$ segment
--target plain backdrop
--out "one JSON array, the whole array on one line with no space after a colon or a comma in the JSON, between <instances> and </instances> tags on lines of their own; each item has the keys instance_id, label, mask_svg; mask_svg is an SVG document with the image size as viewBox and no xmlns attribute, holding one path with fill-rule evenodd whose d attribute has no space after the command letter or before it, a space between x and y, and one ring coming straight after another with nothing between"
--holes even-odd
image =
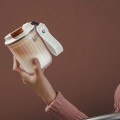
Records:
<instances>
[{"instance_id":1,"label":"plain backdrop","mask_svg":"<svg viewBox=\"0 0 120 120\"><path fill-rule=\"evenodd\" d=\"M35 21L45 23L54 37L56 37L63 46L65 51L57 57L53 57L53 61L51 65L46 69L45 74L48 79L51 83L56 91L61 91L65 98L69 100L73 104L80 110L86 114L91 117L103 114L111 113L113 109L114 99L114 92L120 81L120 14L120 0L0 0L0 69L0 120L53 120L57 119L56 117L49 115L44 111L46 106L42 100L38 98L32 90L28 87L23 84L21 79L19 75L12 71L12 55L8 48L4 44L4 36L19 27L26 22Z\"/></svg>"}]
</instances>

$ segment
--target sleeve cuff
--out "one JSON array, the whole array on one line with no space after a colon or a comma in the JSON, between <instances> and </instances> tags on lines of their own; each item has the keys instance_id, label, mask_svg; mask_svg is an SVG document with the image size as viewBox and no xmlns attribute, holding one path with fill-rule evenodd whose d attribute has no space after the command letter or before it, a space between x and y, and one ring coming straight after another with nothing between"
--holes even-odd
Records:
<instances>
[{"instance_id":1,"label":"sleeve cuff","mask_svg":"<svg viewBox=\"0 0 120 120\"><path fill-rule=\"evenodd\" d=\"M66 100L60 92L58 92L56 97L54 101L48 106L45 108L45 111L49 113L54 113L55 114L64 120L81 120L85 118L87 118L87 116L83 113L81 112L74 106L68 101Z\"/></svg>"}]
</instances>

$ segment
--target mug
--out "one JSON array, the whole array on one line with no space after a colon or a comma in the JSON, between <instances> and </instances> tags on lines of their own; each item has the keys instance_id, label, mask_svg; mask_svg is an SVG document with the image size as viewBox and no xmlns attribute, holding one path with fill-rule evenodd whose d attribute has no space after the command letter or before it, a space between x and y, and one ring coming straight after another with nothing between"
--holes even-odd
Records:
<instances>
[{"instance_id":1,"label":"mug","mask_svg":"<svg viewBox=\"0 0 120 120\"><path fill-rule=\"evenodd\" d=\"M29 73L31 72L35 72L33 70L32 62L31 64L31 59L36 58L40 61L41 67L41 69L45 69L46 68L51 64L52 60L52 58L51 53L56 56L57 56L63 51L63 47L62 46L50 33L48 29L45 24L41 23L39 24L35 22L28 22L24 24L19 28L5 36L5 44L9 49L15 57L20 64L20 67L24 70Z\"/></svg>"}]
</instances>

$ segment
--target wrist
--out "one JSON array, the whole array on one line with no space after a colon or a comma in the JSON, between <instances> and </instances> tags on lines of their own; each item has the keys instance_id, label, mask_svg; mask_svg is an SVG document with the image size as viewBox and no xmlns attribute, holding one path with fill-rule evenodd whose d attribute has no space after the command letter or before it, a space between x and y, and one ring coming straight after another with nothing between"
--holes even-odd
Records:
<instances>
[{"instance_id":1,"label":"wrist","mask_svg":"<svg viewBox=\"0 0 120 120\"><path fill-rule=\"evenodd\" d=\"M46 76L41 82L37 84L34 90L36 92L37 96L42 98L44 102L48 105L53 101L54 101L55 97L56 97L56 93L49 82L46 78Z\"/></svg>"},{"instance_id":2,"label":"wrist","mask_svg":"<svg viewBox=\"0 0 120 120\"><path fill-rule=\"evenodd\" d=\"M37 90L36 93L38 97L42 98L43 101L48 105L52 103L56 97L56 93L53 89L49 91L43 90L41 93L41 90Z\"/></svg>"},{"instance_id":3,"label":"wrist","mask_svg":"<svg viewBox=\"0 0 120 120\"><path fill-rule=\"evenodd\" d=\"M45 94L42 98L44 102L48 105L52 103L55 99L56 97L56 92L52 91L54 92L49 93L46 97Z\"/></svg>"}]
</instances>

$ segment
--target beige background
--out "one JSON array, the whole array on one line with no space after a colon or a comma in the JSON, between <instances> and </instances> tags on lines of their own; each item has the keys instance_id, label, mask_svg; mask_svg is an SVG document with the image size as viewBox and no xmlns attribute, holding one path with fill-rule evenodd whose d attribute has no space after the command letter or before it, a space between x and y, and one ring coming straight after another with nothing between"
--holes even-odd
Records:
<instances>
[{"instance_id":1,"label":"beige background","mask_svg":"<svg viewBox=\"0 0 120 120\"><path fill-rule=\"evenodd\" d=\"M46 24L50 31L60 42L64 46L64 51L61 55L57 57L53 57L53 62L51 66L47 69L45 73L47 77L55 89L57 91L61 91L66 98L71 102L79 109L91 117L97 115L104 114L112 112L113 106L113 100L114 92L120 80L120 14L120 0L33 0L1 0L0 3L0 68L1 66L0 73L0 120L51 120L56 118L50 116L44 112L45 105L42 100L37 97L31 89L27 87L22 83L21 78L17 74L12 71L12 54L4 44L4 36L26 22L34 20L40 22L42 22Z\"/></svg>"}]
</instances>

